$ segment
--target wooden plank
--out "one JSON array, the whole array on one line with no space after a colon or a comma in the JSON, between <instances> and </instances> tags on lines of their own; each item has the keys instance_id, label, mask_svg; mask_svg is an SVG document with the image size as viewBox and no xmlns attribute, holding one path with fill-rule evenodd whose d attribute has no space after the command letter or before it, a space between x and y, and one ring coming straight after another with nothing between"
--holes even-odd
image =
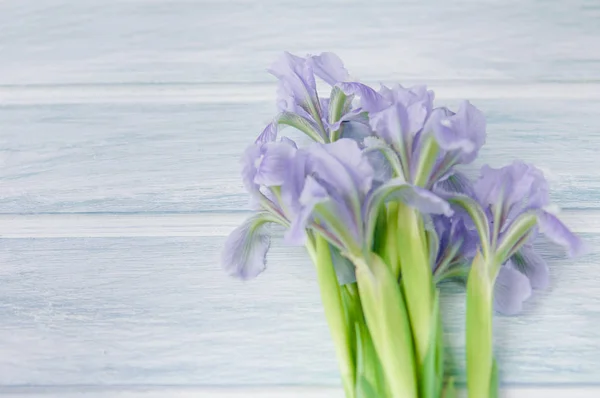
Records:
<instances>
[{"instance_id":1,"label":"wooden plank","mask_svg":"<svg viewBox=\"0 0 600 398\"><path fill-rule=\"evenodd\" d=\"M239 160L243 151L275 113L272 101L233 104L136 104L22 105L0 106L0 204L0 213L74 212L165 212L236 211L247 208L248 200L239 176ZM519 158L532 162L544 170L551 183L553 199L561 206L575 208L595 208L600 200L600 162L595 149L600 146L600 116L597 111L600 101L503 99L489 100L482 99L475 102L488 117L488 140L478 163L488 162L497 166ZM285 132L295 138L301 137L288 128ZM443 100L439 104L455 104L457 100Z\"/></svg>"},{"instance_id":2,"label":"wooden plank","mask_svg":"<svg viewBox=\"0 0 600 398\"><path fill-rule=\"evenodd\" d=\"M309 52L335 51L345 59L352 72L363 79L381 80L478 79L529 82L535 80L598 80L600 27L597 22L600 11L595 1L550 2L526 1L482 2L473 0L427 3L414 0L398 2L379 1L347 3L336 0L295 2L274 0L257 2L244 1L132 0L83 1L55 0L22 0L0 3L0 24L3 28L0 37L0 84L25 84L153 82L257 82L271 81L263 71L279 52L288 50L302 54Z\"/></svg>"},{"instance_id":3,"label":"wooden plank","mask_svg":"<svg viewBox=\"0 0 600 398\"><path fill-rule=\"evenodd\" d=\"M0 293L0 352L0 386L39 385L136 385L140 386L181 385L215 386L276 385L338 385L337 370L328 332L323 318L312 267L302 249L286 247L276 238L269 256L268 270L256 280L243 283L226 277L217 265L223 237L94 238L6 239L0 241L0 276L3 287ZM550 290L536 293L521 317L497 317L495 330L503 381L512 385L594 384L600 375L597 331L600 327L598 277L600 234L583 234L595 252L576 261L567 260L555 250L542 245L541 249L551 265L552 285ZM460 359L462 355L464 296L457 287L446 286L442 306L455 364L454 371L462 378Z\"/></svg>"},{"instance_id":4,"label":"wooden plank","mask_svg":"<svg viewBox=\"0 0 600 398\"><path fill-rule=\"evenodd\" d=\"M63 398L78 397L85 393L86 398L101 398L109 395L116 398L161 398L167 396L177 398L243 398L249 397L272 398L343 398L344 394L341 388L311 387L266 387L213 388L191 387L107 387L73 386L67 387L0 388L3 397L10 398L34 397L45 398ZM595 398L600 393L600 389L592 387L556 387L552 388L531 387L527 388L502 388L500 398L561 398L567 396L571 398ZM466 391L458 389L459 397L466 397Z\"/></svg>"},{"instance_id":5,"label":"wooden plank","mask_svg":"<svg viewBox=\"0 0 600 398\"><path fill-rule=\"evenodd\" d=\"M226 236L249 216L252 212L225 213L205 212L203 213L154 213L120 214L114 213L102 214L62 213L25 215L17 214L0 214L0 238L4 239L35 238L89 238L152 237L219 237ZM560 218L575 232L592 234L600 233L600 210L568 210L559 213ZM272 233L279 237L283 237L283 229L273 228Z\"/></svg>"}]
</instances>

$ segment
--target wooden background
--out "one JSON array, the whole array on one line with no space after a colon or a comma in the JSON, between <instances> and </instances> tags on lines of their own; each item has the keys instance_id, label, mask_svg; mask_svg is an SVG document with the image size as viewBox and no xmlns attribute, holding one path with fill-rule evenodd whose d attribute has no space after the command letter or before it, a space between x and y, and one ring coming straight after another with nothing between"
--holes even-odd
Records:
<instances>
[{"instance_id":1,"label":"wooden background","mask_svg":"<svg viewBox=\"0 0 600 398\"><path fill-rule=\"evenodd\" d=\"M275 81L265 70L283 49L300 55L332 50L342 57L352 75L366 82L427 83L437 94L437 103L452 105L462 98L470 99L488 116L488 140L479 162L500 165L518 157L542 167L551 183L553 200L562 207L565 221L588 240L593 252L577 261L566 260L559 251L542 247L551 262L552 287L528 302L523 316L496 319L503 382L510 386L590 386L600 381L600 148L600 4L595 0L555 1L346 1L24 0L0 1L0 385L0 393L110 391L152 387L176 390L222 386L338 386L337 369L321 309L312 267L301 249L286 247L276 238L270 255L268 272L246 284L225 277L216 261L226 234L246 216L248 199L240 181L238 160L242 151L275 113ZM463 295L450 289L444 295L444 310L454 354L461 358Z\"/></svg>"}]
</instances>

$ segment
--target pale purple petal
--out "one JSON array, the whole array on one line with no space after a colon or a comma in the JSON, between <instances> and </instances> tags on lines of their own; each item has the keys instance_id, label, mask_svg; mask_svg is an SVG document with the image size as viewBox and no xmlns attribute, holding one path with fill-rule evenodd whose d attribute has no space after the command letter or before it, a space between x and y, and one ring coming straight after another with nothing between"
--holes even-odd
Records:
<instances>
[{"instance_id":1,"label":"pale purple petal","mask_svg":"<svg viewBox=\"0 0 600 398\"><path fill-rule=\"evenodd\" d=\"M281 187L281 196L284 208L287 218L292 220L295 219L300 211L301 207L299 200L303 189L308 171L307 166L308 154L303 150L298 150L295 155L291 167L285 180Z\"/></svg>"},{"instance_id":2,"label":"pale purple petal","mask_svg":"<svg viewBox=\"0 0 600 398\"><path fill-rule=\"evenodd\" d=\"M564 247L568 253L572 257L584 254L586 248L582 240L574 234L555 216L545 211L541 211L538 216L538 223L539 231L552 241L557 244Z\"/></svg>"},{"instance_id":3,"label":"pale purple petal","mask_svg":"<svg viewBox=\"0 0 600 398\"><path fill-rule=\"evenodd\" d=\"M486 124L484 115L467 101L463 101L460 106L457 113L455 114L444 108L438 108L433 111L427 123L427 129L432 130L440 147L443 151L452 153L452 156L457 158L458 163L467 164L472 162L476 157L479 150L485 142Z\"/></svg>"},{"instance_id":4,"label":"pale purple petal","mask_svg":"<svg viewBox=\"0 0 600 398\"><path fill-rule=\"evenodd\" d=\"M351 139L361 144L365 138L371 136L372 132L368 124L363 123L354 121L345 121L341 122L342 130L341 138L346 138Z\"/></svg>"},{"instance_id":5,"label":"pale purple petal","mask_svg":"<svg viewBox=\"0 0 600 398\"><path fill-rule=\"evenodd\" d=\"M412 189L404 190L402 194L402 201L408 205L417 209L421 212L427 214L442 214L449 216L453 214L450 204L446 201L428 190L415 186L411 186Z\"/></svg>"},{"instance_id":6,"label":"pale purple petal","mask_svg":"<svg viewBox=\"0 0 600 398\"><path fill-rule=\"evenodd\" d=\"M469 259L475 256L479 242L477 233L473 229L467 228L466 217L461 213L455 213L452 217L442 216L433 216L432 218L439 241L439 254L437 258L438 262L453 249L458 249L453 258L449 259L451 263L464 260Z\"/></svg>"},{"instance_id":7,"label":"pale purple petal","mask_svg":"<svg viewBox=\"0 0 600 398\"><path fill-rule=\"evenodd\" d=\"M373 175L373 170L367 159L363 157L358 145L355 141L348 139L342 139L330 144L314 144L308 149L310 161L310 173L315 174L318 178L320 182L323 181L338 192L340 196L349 197L355 195L356 199L360 193L365 193L370 189Z\"/></svg>"},{"instance_id":8,"label":"pale purple petal","mask_svg":"<svg viewBox=\"0 0 600 398\"><path fill-rule=\"evenodd\" d=\"M255 142L255 143L259 144L263 144L269 142L275 141L277 136L278 131L278 127L276 123L269 123L258 137Z\"/></svg>"},{"instance_id":9,"label":"pale purple petal","mask_svg":"<svg viewBox=\"0 0 600 398\"><path fill-rule=\"evenodd\" d=\"M325 52L317 56L313 56L308 59L316 75L332 86L339 82L343 82L348 80L349 76L347 71L344 67L343 63L339 57L333 53L329 52Z\"/></svg>"},{"instance_id":10,"label":"pale purple petal","mask_svg":"<svg viewBox=\"0 0 600 398\"><path fill-rule=\"evenodd\" d=\"M240 279L252 279L261 273L266 267L266 255L270 245L270 236L266 233L265 226L265 221L258 216L253 216L247 220L233 231L226 240L221 259L223 269L230 275Z\"/></svg>"},{"instance_id":11,"label":"pale purple petal","mask_svg":"<svg viewBox=\"0 0 600 398\"><path fill-rule=\"evenodd\" d=\"M368 117L365 111L360 108L350 109L347 113L344 113L338 121L334 123L326 123L331 131L334 131L340 128L340 126L347 124L347 123L358 124L365 126L365 128L370 130L368 122ZM342 135L344 134L342 129ZM349 136L345 138L350 138Z\"/></svg>"},{"instance_id":12,"label":"pale purple petal","mask_svg":"<svg viewBox=\"0 0 600 398\"><path fill-rule=\"evenodd\" d=\"M400 179L392 179L378 188L375 194L382 195L387 199L385 201L397 200L417 209L421 212L427 214L442 214L449 216L453 214L450 204L445 200L428 190L408 184Z\"/></svg>"},{"instance_id":13,"label":"pale purple petal","mask_svg":"<svg viewBox=\"0 0 600 398\"><path fill-rule=\"evenodd\" d=\"M289 140L277 142L271 142L264 145L262 151L263 153L257 162L257 170L254 179L255 183L269 187L274 186L281 186L284 182L292 165L291 163L297 150L295 144L292 146L293 141Z\"/></svg>"},{"instance_id":14,"label":"pale purple petal","mask_svg":"<svg viewBox=\"0 0 600 398\"><path fill-rule=\"evenodd\" d=\"M477 197L484 207L496 206L501 204L503 216L502 222L513 220L525 211L538 209L549 204L548 185L541 171L533 166L520 161L514 161L511 165L496 169L484 165L481 170L481 175L474 185L474 189Z\"/></svg>"},{"instance_id":15,"label":"pale purple petal","mask_svg":"<svg viewBox=\"0 0 600 398\"><path fill-rule=\"evenodd\" d=\"M328 193L325 188L321 185L312 177L308 176L305 181L303 189L299 199L299 203L301 207L299 212L293 220L290 227L285 235L285 239L288 243L300 245L305 243L306 238L306 230L308 223L311 218L314 208L319 203L327 201L329 197Z\"/></svg>"},{"instance_id":16,"label":"pale purple petal","mask_svg":"<svg viewBox=\"0 0 600 398\"><path fill-rule=\"evenodd\" d=\"M409 115L406 109L402 104L397 103L381 111L372 113L371 112L369 123L375 135L381 138L390 145L397 144L404 142L404 135L409 133Z\"/></svg>"},{"instance_id":17,"label":"pale purple petal","mask_svg":"<svg viewBox=\"0 0 600 398\"><path fill-rule=\"evenodd\" d=\"M494 309L498 312L505 315L514 315L518 313L522 310L523 304L531 295L532 291L530 283L528 278L517 270L513 268L512 264L508 263L501 267L495 282L494 291Z\"/></svg>"},{"instance_id":18,"label":"pale purple petal","mask_svg":"<svg viewBox=\"0 0 600 398\"><path fill-rule=\"evenodd\" d=\"M523 246L516 254L511 257L511 261L515 268L528 277L532 288L537 289L545 289L549 283L549 272L548 265L540 255L536 253L532 245L528 244Z\"/></svg>"},{"instance_id":19,"label":"pale purple petal","mask_svg":"<svg viewBox=\"0 0 600 398\"><path fill-rule=\"evenodd\" d=\"M375 112L389 106L389 102L384 99L381 95L371 88L363 84L354 82L344 82L336 84L338 85L346 95L354 95L360 98L360 103L361 109L367 112Z\"/></svg>"},{"instance_id":20,"label":"pale purple petal","mask_svg":"<svg viewBox=\"0 0 600 398\"><path fill-rule=\"evenodd\" d=\"M340 162L351 176L353 180L355 189L364 194L365 194L371 189L374 171L368 160L363 154L356 141L344 138L333 143L322 146L327 152Z\"/></svg>"},{"instance_id":21,"label":"pale purple petal","mask_svg":"<svg viewBox=\"0 0 600 398\"><path fill-rule=\"evenodd\" d=\"M406 110L408 117L405 133L413 135L422 129L425 122L432 110L434 94L432 91L427 90L426 86L417 86L407 89L396 83L391 89L384 86L381 87L380 92L391 104L401 104Z\"/></svg>"},{"instance_id":22,"label":"pale purple petal","mask_svg":"<svg viewBox=\"0 0 600 398\"><path fill-rule=\"evenodd\" d=\"M262 155L261 152L261 146L257 144L253 144L248 147L244 152L241 160L242 166L242 178L245 188L251 193L258 193L259 185L255 182L256 170L256 165Z\"/></svg>"},{"instance_id":23,"label":"pale purple petal","mask_svg":"<svg viewBox=\"0 0 600 398\"><path fill-rule=\"evenodd\" d=\"M365 154L365 156L371 165L374 171L372 178L374 182L383 183L392 179L394 175L394 171L392 166L388 160L385 156L381 151L370 151Z\"/></svg>"},{"instance_id":24,"label":"pale purple petal","mask_svg":"<svg viewBox=\"0 0 600 398\"><path fill-rule=\"evenodd\" d=\"M472 197L474 196L473 184L467 176L463 173L456 171L451 174L440 180L434 185L433 191L437 193L439 192L448 193L457 193L466 195Z\"/></svg>"},{"instance_id":25,"label":"pale purple petal","mask_svg":"<svg viewBox=\"0 0 600 398\"><path fill-rule=\"evenodd\" d=\"M279 79L278 96L278 105L280 109L292 112L297 112L297 106L304 107L310 102L317 104L316 84L312 67L306 59L285 52L280 58L278 58L268 71Z\"/></svg>"}]
</instances>

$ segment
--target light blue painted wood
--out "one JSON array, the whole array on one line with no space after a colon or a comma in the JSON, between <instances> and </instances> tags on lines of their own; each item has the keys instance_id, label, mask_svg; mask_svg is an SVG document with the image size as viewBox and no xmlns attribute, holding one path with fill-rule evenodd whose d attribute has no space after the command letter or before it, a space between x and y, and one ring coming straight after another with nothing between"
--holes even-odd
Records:
<instances>
[{"instance_id":1,"label":"light blue painted wood","mask_svg":"<svg viewBox=\"0 0 600 398\"><path fill-rule=\"evenodd\" d=\"M227 278L218 267L217 260L223 237L200 236L187 238L116 238L6 239L0 242L0 275L3 287L0 292L0 353L0 385L132 385L286 385L290 384L337 385L338 377L331 344L321 309L313 269L302 249L286 247L276 238L268 260L269 269L256 280L244 283ZM596 383L600 375L597 331L600 327L600 300L597 268L600 251L576 261L565 260L556 250L541 246L551 263L552 289L534 294L521 317L495 319L503 381L523 384ZM462 356L464 296L451 287L443 297L442 305L453 355L458 359ZM600 244L600 234L584 234L594 249Z\"/></svg>"},{"instance_id":2,"label":"light blue painted wood","mask_svg":"<svg viewBox=\"0 0 600 398\"><path fill-rule=\"evenodd\" d=\"M378 80L434 79L445 80L462 79L543 80L597 80L600 67L600 8L596 0L555 1L517 0L463 0L451 2L391 1L382 0L367 2L331 0L285 1L271 0L258 2L245 0L222 1L108 0L21 0L0 3L0 24L3 28L0 37L0 84L131 82L246 82L269 81L263 70L277 53L284 50L302 53L328 50L338 52L359 78Z\"/></svg>"},{"instance_id":3,"label":"light blue painted wood","mask_svg":"<svg viewBox=\"0 0 600 398\"><path fill-rule=\"evenodd\" d=\"M106 1L24 0L0 3L0 214L0 236L20 239L0 239L0 394L22 391L5 386L34 385L28 393L44 392L40 385L56 386L48 394L78 393L109 385L97 394L114 396L114 385L337 385L337 373L310 264L300 249L274 246L267 274L246 285L226 278L215 264L223 236L246 207L236 162L243 148L273 116L274 81L264 70L280 51L304 52L336 51L356 77L371 82L429 83L447 103L455 104L457 98L470 98L488 115L489 137L481 158L497 165L517 156L542 166L552 184L554 200L563 207L580 210L576 226L598 247L599 161L594 153L600 144L600 6L594 1L470 1L426 3L414 1L343 2L110 0ZM597 383L600 374L598 264L598 250L577 262L568 262L551 251L553 287L530 301L523 317L497 319L497 332L504 382L578 385ZM462 295L447 290L444 303L453 353L461 358ZM14 213L64 213L48 218L14 217ZM103 213L78 219L77 212Z\"/></svg>"},{"instance_id":4,"label":"light blue painted wood","mask_svg":"<svg viewBox=\"0 0 600 398\"><path fill-rule=\"evenodd\" d=\"M275 114L273 103L259 102L239 104L109 104L0 106L0 182L5 188L0 191L0 213L52 212L121 212L236 211L247 208L248 200L239 175L241 154ZM544 170L551 183L553 198L560 206L574 208L596 208L600 200L600 161L595 152L600 145L600 101L552 100L482 100L473 102L486 113L488 120L488 141L481 154L479 164L486 162L498 166L519 158L532 162ZM440 104L456 104L455 100L439 100ZM304 138L290 129L285 129L293 137Z\"/></svg>"}]
</instances>

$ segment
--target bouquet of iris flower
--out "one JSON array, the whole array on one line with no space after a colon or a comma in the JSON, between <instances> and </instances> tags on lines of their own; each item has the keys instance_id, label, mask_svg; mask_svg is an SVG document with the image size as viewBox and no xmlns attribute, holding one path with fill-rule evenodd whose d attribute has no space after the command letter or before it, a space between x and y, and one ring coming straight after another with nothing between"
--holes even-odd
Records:
<instances>
[{"instance_id":1,"label":"bouquet of iris flower","mask_svg":"<svg viewBox=\"0 0 600 398\"><path fill-rule=\"evenodd\" d=\"M472 163L485 142L486 126L484 115L468 101L463 101L455 112L443 107L434 107L434 93L425 87L382 86L377 90L351 79L338 56L329 53L301 58L285 52L268 71L278 79L277 115L243 154L243 181L250 194L255 212L227 238L222 258L224 270L237 278L250 279L264 271L270 242L269 223L284 226L286 243L305 246L315 268L326 318L333 340L345 393L348 398L378 397L423 398L453 397L456 393L444 361L444 327L440 318L438 285L452 279L466 282L466 370L468 395L472 398L496 397L498 393L497 369L493 353L492 322L493 312L516 314L533 290L548 284L548 267L532 246L539 234L564 247L571 256L582 252L583 244L549 209L549 187L540 170L519 160L499 169L484 166L474 182L457 168ZM301 131L310 139L308 145L300 145L279 133L285 126ZM331 87L328 99L318 94L316 79Z\"/></svg>"}]
</instances>

